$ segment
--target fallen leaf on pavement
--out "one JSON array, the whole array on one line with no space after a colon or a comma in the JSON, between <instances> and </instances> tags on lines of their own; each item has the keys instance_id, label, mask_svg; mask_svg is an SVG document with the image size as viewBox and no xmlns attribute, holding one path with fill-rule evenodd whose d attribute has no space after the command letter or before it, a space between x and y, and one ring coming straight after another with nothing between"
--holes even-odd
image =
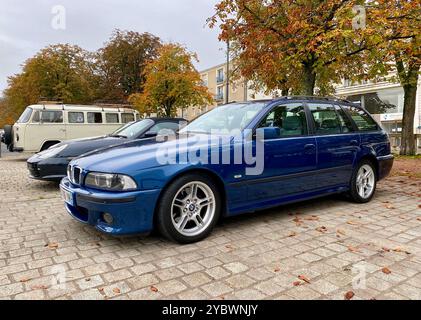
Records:
<instances>
[{"instance_id":1,"label":"fallen leaf on pavement","mask_svg":"<svg viewBox=\"0 0 421 320\"><path fill-rule=\"evenodd\" d=\"M408 255L412 254L411 253L407 251L400 248L396 248L392 250L395 252L401 253L401 252L406 254Z\"/></svg>"},{"instance_id":2,"label":"fallen leaf on pavement","mask_svg":"<svg viewBox=\"0 0 421 320\"><path fill-rule=\"evenodd\" d=\"M298 281L297 281L293 282L294 287L295 286L299 286L302 285L302 282Z\"/></svg>"},{"instance_id":3,"label":"fallen leaf on pavement","mask_svg":"<svg viewBox=\"0 0 421 320\"><path fill-rule=\"evenodd\" d=\"M158 292L158 290L155 286L151 286L150 289L150 290L154 292Z\"/></svg>"},{"instance_id":4,"label":"fallen leaf on pavement","mask_svg":"<svg viewBox=\"0 0 421 320\"><path fill-rule=\"evenodd\" d=\"M353 221L347 221L347 224L352 225L359 225L360 223Z\"/></svg>"},{"instance_id":5,"label":"fallen leaf on pavement","mask_svg":"<svg viewBox=\"0 0 421 320\"><path fill-rule=\"evenodd\" d=\"M327 232L327 228L325 226L321 226L321 227L316 228L316 231L323 233Z\"/></svg>"},{"instance_id":6,"label":"fallen leaf on pavement","mask_svg":"<svg viewBox=\"0 0 421 320\"><path fill-rule=\"evenodd\" d=\"M35 285L30 288L33 290L46 289L49 287L45 285Z\"/></svg>"},{"instance_id":7,"label":"fallen leaf on pavement","mask_svg":"<svg viewBox=\"0 0 421 320\"><path fill-rule=\"evenodd\" d=\"M344 296L345 299L347 300L351 300L354 296L355 295L354 292L350 291L348 291Z\"/></svg>"},{"instance_id":8,"label":"fallen leaf on pavement","mask_svg":"<svg viewBox=\"0 0 421 320\"><path fill-rule=\"evenodd\" d=\"M91 278L86 278L85 281L89 282L90 280L91 282Z\"/></svg>"},{"instance_id":9,"label":"fallen leaf on pavement","mask_svg":"<svg viewBox=\"0 0 421 320\"><path fill-rule=\"evenodd\" d=\"M278 267L277 266L274 270L274 272L280 272L280 268Z\"/></svg>"},{"instance_id":10,"label":"fallen leaf on pavement","mask_svg":"<svg viewBox=\"0 0 421 320\"><path fill-rule=\"evenodd\" d=\"M395 207L391 204L387 204L384 206L388 209L395 209Z\"/></svg>"},{"instance_id":11,"label":"fallen leaf on pavement","mask_svg":"<svg viewBox=\"0 0 421 320\"><path fill-rule=\"evenodd\" d=\"M382 268L382 272L386 274L391 274L390 268L389 270L387 267L383 267L385 268Z\"/></svg>"},{"instance_id":12,"label":"fallen leaf on pavement","mask_svg":"<svg viewBox=\"0 0 421 320\"><path fill-rule=\"evenodd\" d=\"M420 221L421 221L421 217L418 217L417 220Z\"/></svg>"},{"instance_id":13,"label":"fallen leaf on pavement","mask_svg":"<svg viewBox=\"0 0 421 320\"><path fill-rule=\"evenodd\" d=\"M304 219L310 221L318 221L319 219L319 217L314 215L313 215L309 217L305 217Z\"/></svg>"},{"instance_id":14,"label":"fallen leaf on pavement","mask_svg":"<svg viewBox=\"0 0 421 320\"><path fill-rule=\"evenodd\" d=\"M46 245L46 247L47 245L49 249L57 249L59 245L57 244L59 243L50 243Z\"/></svg>"},{"instance_id":15,"label":"fallen leaf on pavement","mask_svg":"<svg viewBox=\"0 0 421 320\"><path fill-rule=\"evenodd\" d=\"M299 275L298 278L303 281L309 284L311 283L309 279L305 276L303 275Z\"/></svg>"},{"instance_id":16,"label":"fallen leaf on pavement","mask_svg":"<svg viewBox=\"0 0 421 320\"><path fill-rule=\"evenodd\" d=\"M302 224L302 220L300 218L296 217L293 219L293 223L294 221L298 227L299 226Z\"/></svg>"},{"instance_id":17,"label":"fallen leaf on pavement","mask_svg":"<svg viewBox=\"0 0 421 320\"><path fill-rule=\"evenodd\" d=\"M346 234L344 230L338 229L337 232L337 234L344 235L345 237Z\"/></svg>"},{"instance_id":18,"label":"fallen leaf on pavement","mask_svg":"<svg viewBox=\"0 0 421 320\"><path fill-rule=\"evenodd\" d=\"M31 280L30 278L23 278L19 281L22 283L23 283L27 282Z\"/></svg>"},{"instance_id":19,"label":"fallen leaf on pavement","mask_svg":"<svg viewBox=\"0 0 421 320\"><path fill-rule=\"evenodd\" d=\"M386 247L382 247L382 250L386 252L390 252L391 250L390 249Z\"/></svg>"},{"instance_id":20,"label":"fallen leaf on pavement","mask_svg":"<svg viewBox=\"0 0 421 320\"><path fill-rule=\"evenodd\" d=\"M298 234L296 232L292 232L287 236L290 237L294 237Z\"/></svg>"},{"instance_id":21,"label":"fallen leaf on pavement","mask_svg":"<svg viewBox=\"0 0 421 320\"><path fill-rule=\"evenodd\" d=\"M122 291L118 288L114 288L113 291L115 294L120 294L121 292Z\"/></svg>"},{"instance_id":22,"label":"fallen leaf on pavement","mask_svg":"<svg viewBox=\"0 0 421 320\"><path fill-rule=\"evenodd\" d=\"M352 252L362 252L357 248L352 246L348 246L348 250Z\"/></svg>"}]
</instances>

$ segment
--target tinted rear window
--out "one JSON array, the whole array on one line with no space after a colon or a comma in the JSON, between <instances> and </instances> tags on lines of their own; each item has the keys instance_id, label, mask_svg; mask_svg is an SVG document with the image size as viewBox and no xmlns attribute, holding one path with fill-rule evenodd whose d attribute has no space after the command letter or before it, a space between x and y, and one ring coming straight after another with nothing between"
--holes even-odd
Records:
<instances>
[{"instance_id":1,"label":"tinted rear window","mask_svg":"<svg viewBox=\"0 0 421 320\"><path fill-rule=\"evenodd\" d=\"M344 108L350 115L356 125L360 131L375 131L379 129L378 125L377 124L371 117L367 112L359 108L355 107L348 106L344 106Z\"/></svg>"}]
</instances>

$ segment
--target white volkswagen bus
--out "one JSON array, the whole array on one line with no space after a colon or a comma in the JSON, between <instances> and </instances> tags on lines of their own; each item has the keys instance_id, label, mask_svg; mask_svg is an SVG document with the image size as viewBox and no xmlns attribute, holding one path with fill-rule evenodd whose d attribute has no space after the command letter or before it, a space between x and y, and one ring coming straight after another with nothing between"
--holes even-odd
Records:
<instances>
[{"instance_id":1,"label":"white volkswagen bus","mask_svg":"<svg viewBox=\"0 0 421 320\"><path fill-rule=\"evenodd\" d=\"M76 105L44 104L28 106L16 123L10 128L5 127L5 141L9 146L9 150L20 152L38 152L47 149L53 145L66 140L98 136L110 134L120 127L125 124L140 119L139 112L129 108Z\"/></svg>"}]
</instances>

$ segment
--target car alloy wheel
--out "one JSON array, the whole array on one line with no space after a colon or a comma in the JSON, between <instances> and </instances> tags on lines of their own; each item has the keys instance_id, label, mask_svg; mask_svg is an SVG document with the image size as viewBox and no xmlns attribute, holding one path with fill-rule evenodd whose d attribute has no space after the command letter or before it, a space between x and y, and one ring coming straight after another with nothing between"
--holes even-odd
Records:
<instances>
[{"instance_id":1,"label":"car alloy wheel","mask_svg":"<svg viewBox=\"0 0 421 320\"><path fill-rule=\"evenodd\" d=\"M214 219L215 213L215 196L211 188L201 181L192 181L182 186L176 194L172 202L171 209L171 218L174 228L181 234L185 236L191 237L199 235L207 229Z\"/></svg>"},{"instance_id":2,"label":"car alloy wheel","mask_svg":"<svg viewBox=\"0 0 421 320\"><path fill-rule=\"evenodd\" d=\"M362 166L361 166L357 174L356 185L359 196L363 199L367 199L370 198L374 191L375 187L375 174L372 167L370 165L366 164Z\"/></svg>"}]
</instances>

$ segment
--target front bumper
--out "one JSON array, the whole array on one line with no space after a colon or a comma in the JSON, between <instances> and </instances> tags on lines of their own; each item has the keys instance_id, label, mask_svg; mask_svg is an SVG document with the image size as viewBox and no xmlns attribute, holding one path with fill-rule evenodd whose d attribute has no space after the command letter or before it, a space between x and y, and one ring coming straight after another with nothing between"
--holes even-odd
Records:
<instances>
[{"instance_id":1,"label":"front bumper","mask_svg":"<svg viewBox=\"0 0 421 320\"><path fill-rule=\"evenodd\" d=\"M394 156L392 155L388 155L386 156L381 156L377 158L378 162L378 167L379 165L378 172L378 180L381 180L387 177L390 173L392 169L394 161Z\"/></svg>"},{"instance_id":2,"label":"front bumper","mask_svg":"<svg viewBox=\"0 0 421 320\"><path fill-rule=\"evenodd\" d=\"M160 190L135 191L122 193L93 190L73 185L66 177L60 183L60 189L70 192L72 199L71 204L66 202L65 206L69 214L74 218L80 222L91 225L102 232L115 235L125 235L146 233L152 231L153 227L153 217ZM113 220L111 224L105 222L103 216L105 212L112 216Z\"/></svg>"},{"instance_id":3,"label":"front bumper","mask_svg":"<svg viewBox=\"0 0 421 320\"><path fill-rule=\"evenodd\" d=\"M55 181L59 181L66 176L67 172L67 167L71 159L65 158L53 158L41 159L35 155L27 160L27 168L29 171L29 176L34 179L40 180Z\"/></svg>"}]
</instances>

